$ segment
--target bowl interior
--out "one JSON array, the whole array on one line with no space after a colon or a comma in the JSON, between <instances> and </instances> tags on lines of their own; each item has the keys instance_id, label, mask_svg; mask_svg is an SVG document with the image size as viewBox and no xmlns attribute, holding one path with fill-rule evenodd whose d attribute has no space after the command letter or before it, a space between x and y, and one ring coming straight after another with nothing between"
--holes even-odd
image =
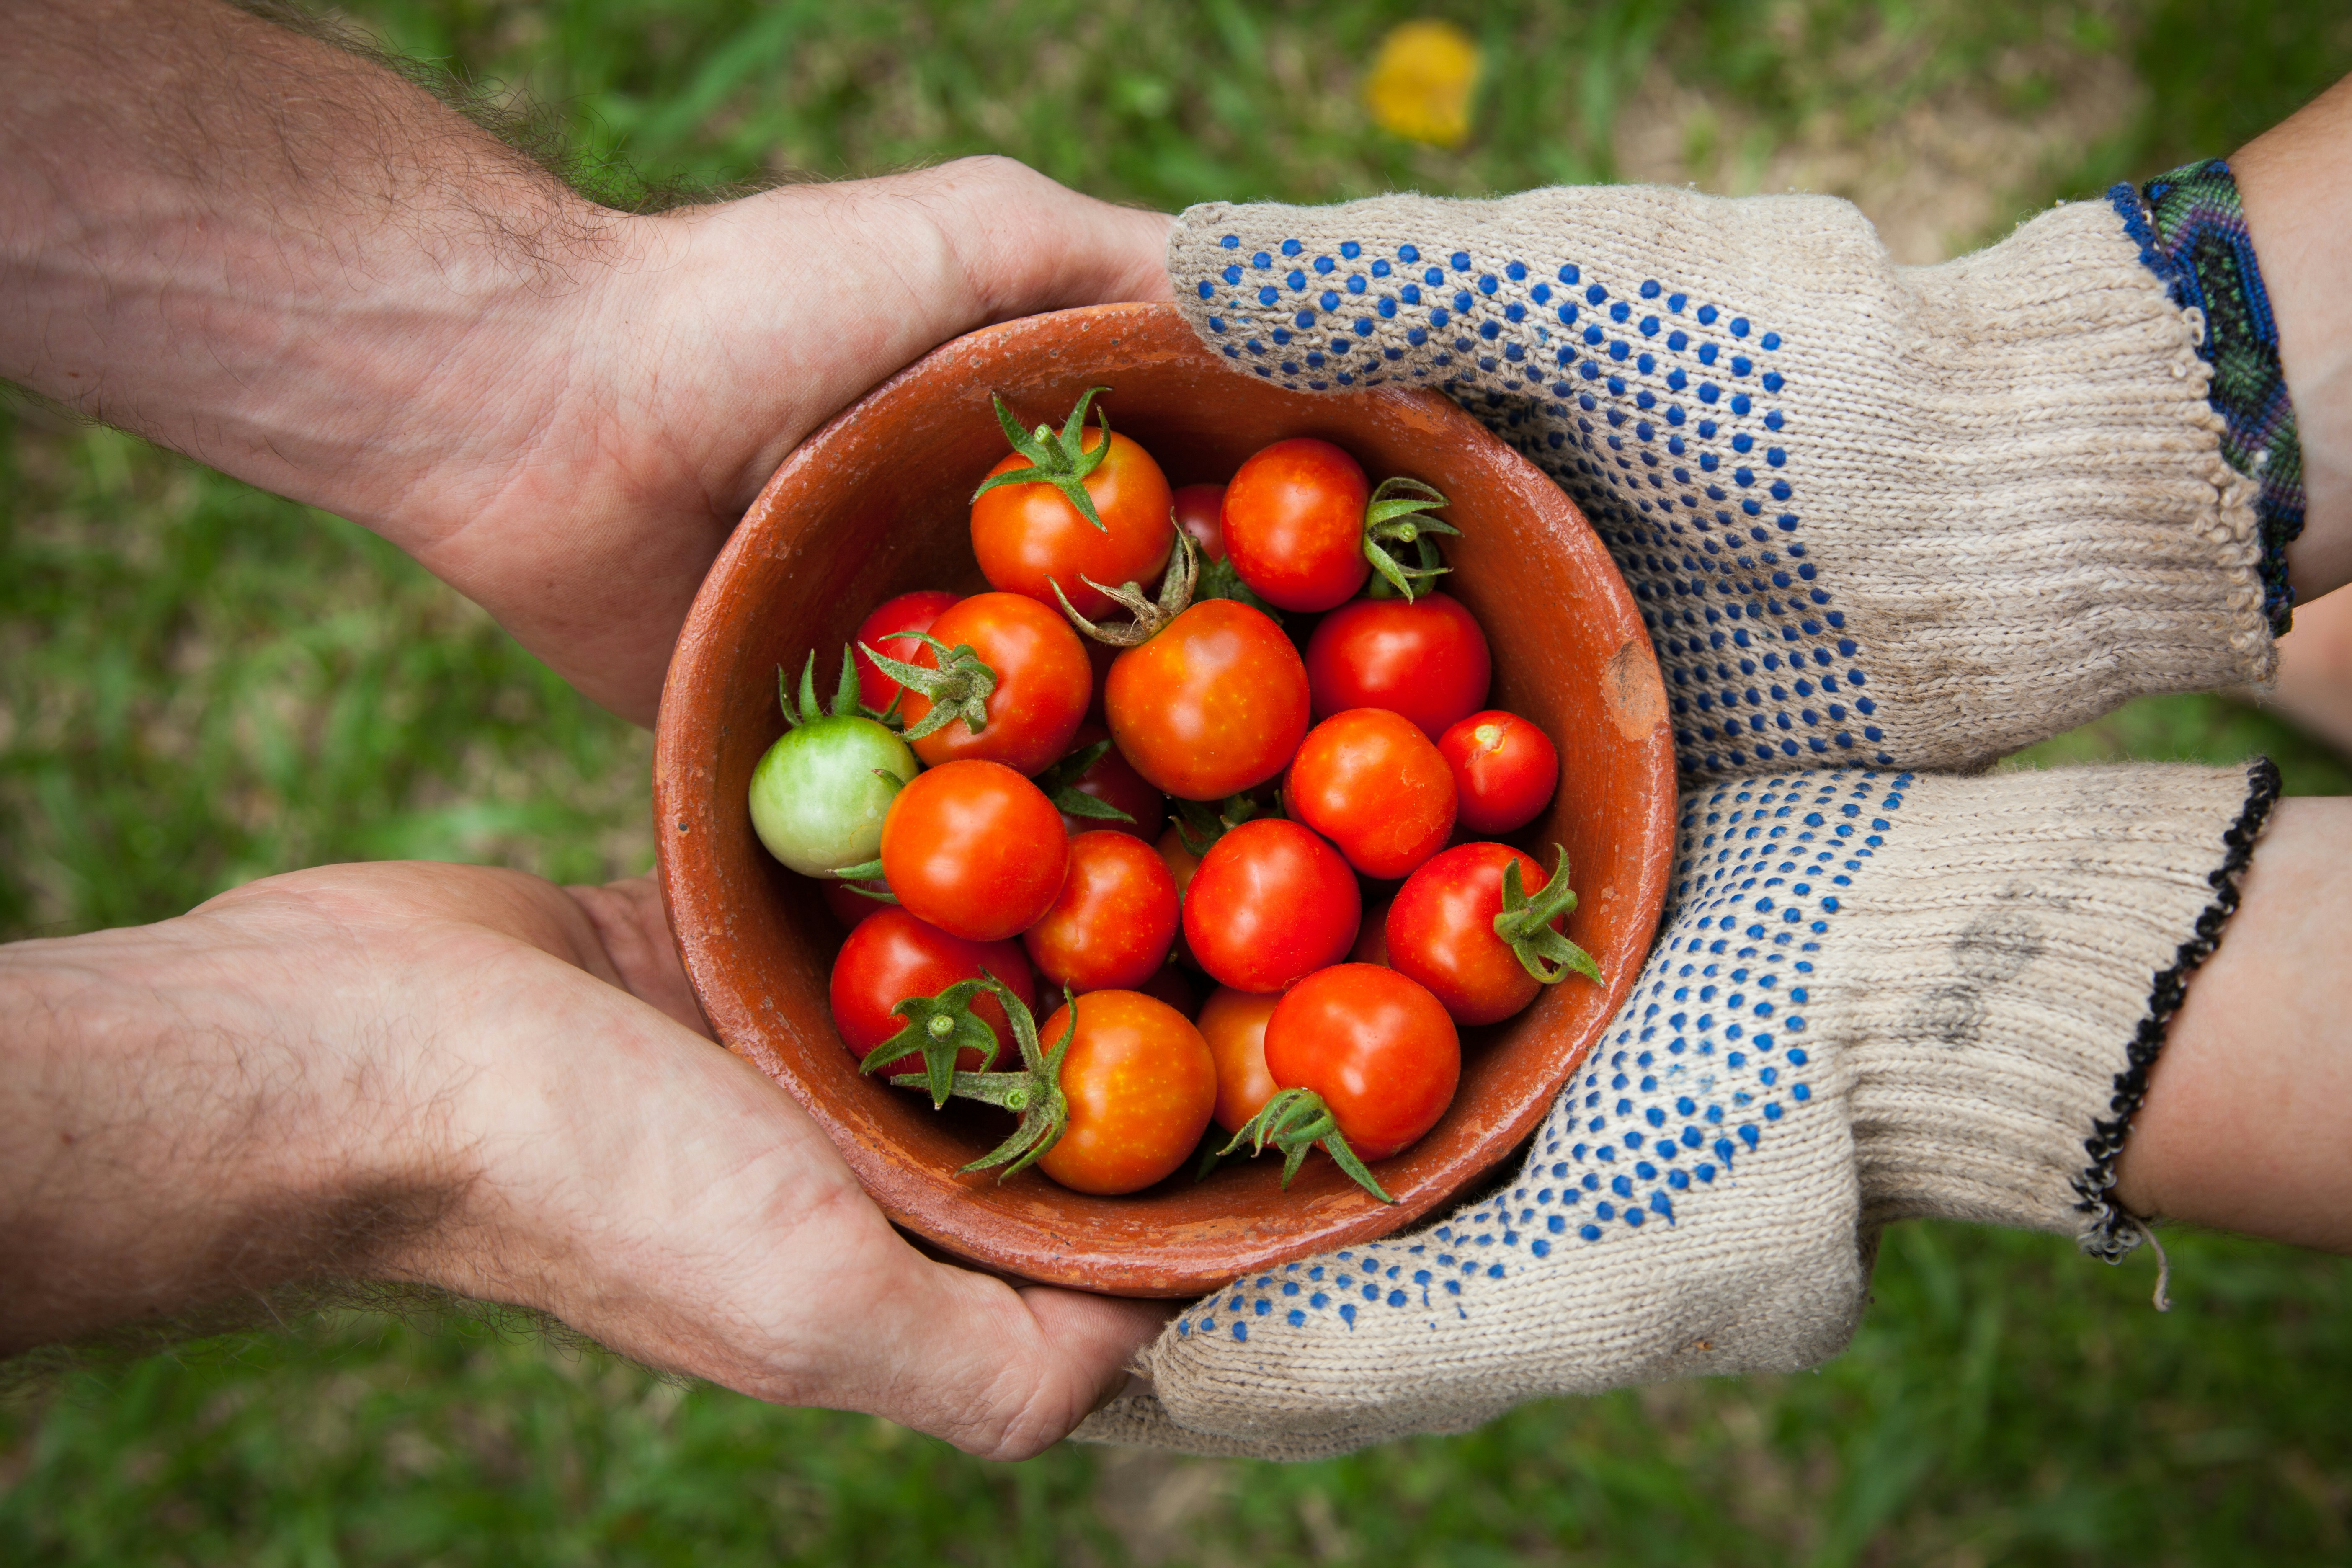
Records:
<instances>
[{"instance_id":1,"label":"bowl interior","mask_svg":"<svg viewBox=\"0 0 2352 1568\"><path fill-rule=\"evenodd\" d=\"M800 448L769 483L707 578L672 662L659 717L656 787L662 884L690 978L719 1037L803 1101L893 1220L954 1255L1020 1277L1131 1295L1196 1295L1243 1273L1391 1231L1473 1183L1526 1137L1629 991L1655 929L1670 858L1675 780L1663 691L1643 624L1613 565L1572 504L1529 464L1437 394L1393 387L1338 395L1291 393L1242 374L1202 349L1171 307L1115 306L1024 319L952 342L883 385ZM1175 484L1225 480L1250 453L1278 437L1318 436L1351 451L1375 479L1396 473L1428 480L1453 499L1449 590L1475 614L1495 652L1492 704L1528 716L1560 745L1562 786L1547 816L1513 837L1549 864L1551 842L1565 845L1580 900L1569 934L1597 956L1606 986L1570 978L1505 1025L1465 1031L1462 1086L1447 1116L1413 1148L1378 1167L1396 1205L1378 1204L1318 1155L1284 1193L1276 1159L1230 1162L1196 1184L1188 1171L1143 1194L1104 1199L1065 1191L1034 1170L1006 1182L954 1173L1005 1131L1001 1113L971 1107L934 1113L926 1100L861 1077L830 1022L827 979L843 934L813 884L784 870L756 842L745 802L752 767L782 730L776 676L816 650L824 686L861 618L887 597L916 588L982 589L968 542L970 491L1006 448L988 401L992 389L1028 424L1061 419L1087 385L1106 385L1112 426L1145 445Z\"/></svg>"}]
</instances>

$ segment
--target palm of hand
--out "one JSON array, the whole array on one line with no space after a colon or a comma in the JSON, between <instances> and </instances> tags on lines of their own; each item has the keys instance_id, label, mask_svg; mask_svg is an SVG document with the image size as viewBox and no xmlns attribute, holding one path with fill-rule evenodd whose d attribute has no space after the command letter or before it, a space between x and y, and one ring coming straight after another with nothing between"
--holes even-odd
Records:
<instances>
[{"instance_id":1,"label":"palm of hand","mask_svg":"<svg viewBox=\"0 0 2352 1568\"><path fill-rule=\"evenodd\" d=\"M646 879L566 890L534 878L475 868L411 864L329 868L267 880L218 899L191 918L259 936L283 973L303 977L313 1059L361 1061L388 1151L448 1194L438 1221L382 1256L380 1272L545 1310L627 1355L771 1400L880 1413L989 1457L1023 1458L1054 1442L1123 1382L1122 1363L1160 1325L1157 1308L1043 1288L1022 1289L923 1257L892 1228L797 1103L704 1035L654 889Z\"/></svg>"}]
</instances>

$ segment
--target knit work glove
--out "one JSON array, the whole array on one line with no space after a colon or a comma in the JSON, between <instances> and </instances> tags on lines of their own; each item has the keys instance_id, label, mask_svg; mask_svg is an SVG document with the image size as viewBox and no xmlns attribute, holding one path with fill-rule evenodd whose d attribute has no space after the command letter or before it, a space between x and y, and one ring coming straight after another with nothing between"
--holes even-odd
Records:
<instances>
[{"instance_id":1,"label":"knit work glove","mask_svg":"<svg viewBox=\"0 0 2352 1568\"><path fill-rule=\"evenodd\" d=\"M1855 207L1822 196L1724 199L1662 187L1557 188L1486 203L1393 196L1323 208L1202 205L1182 216L1168 253L1180 303L1205 342L1246 372L1306 389L1412 384L1444 389L1559 482L1580 505L1635 591L1664 671L1685 776L1809 765L1970 769L2147 692L2210 689L2267 679L2273 665L2255 485L2223 458L2224 416L2210 405L2204 311L2169 292L2136 194L2048 211L1987 251L1938 267L1897 268Z\"/></svg>"},{"instance_id":2,"label":"knit work glove","mask_svg":"<svg viewBox=\"0 0 2352 1568\"><path fill-rule=\"evenodd\" d=\"M1879 1226L1906 1216L1937 1216L2075 1234L2094 1254L2116 1258L2137 1235L2108 1197L2113 1164L2167 1022L2235 904L2237 884L2278 786L2267 761L2244 771L2165 765L1957 778L1850 770L1729 781L1684 798L1675 885L1661 941L1633 992L1506 1184L1431 1226L1247 1278L1185 1310L1144 1357L1156 1394L1129 1394L1089 1419L1081 1438L1281 1458L1311 1458L1409 1434L1467 1429L1528 1399L1691 1375L1803 1369L1839 1352L1856 1322Z\"/></svg>"}]
</instances>

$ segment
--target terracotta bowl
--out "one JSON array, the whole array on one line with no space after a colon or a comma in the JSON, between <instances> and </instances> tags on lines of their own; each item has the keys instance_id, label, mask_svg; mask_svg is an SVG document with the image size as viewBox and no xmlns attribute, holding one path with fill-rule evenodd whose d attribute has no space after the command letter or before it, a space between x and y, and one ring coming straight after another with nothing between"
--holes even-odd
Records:
<instances>
[{"instance_id":1,"label":"terracotta bowl","mask_svg":"<svg viewBox=\"0 0 2352 1568\"><path fill-rule=\"evenodd\" d=\"M1195 1296L1244 1273L1395 1230L1454 1195L1513 1152L1598 1037L1633 984L1653 936L1669 873L1675 779L1664 696L1652 648L1626 587L1577 509L1532 466L1434 392L1384 387L1346 396L1292 393L1235 372L1202 349L1171 307L1119 306L1069 311L998 325L947 344L884 384L799 448L766 486L703 584L669 668L658 724L656 788L662 886L692 983L718 1037L807 1107L891 1219L947 1252L1011 1276L1133 1296ZM1373 476L1413 475L1453 498L1450 588L1475 614L1494 647L1493 704L1529 716L1561 745L1563 784L1548 816L1516 837L1549 862L1551 841L1566 845L1580 901L1569 933L1597 956L1606 987L1570 978L1506 1025L1465 1031L1462 1085L1448 1115L1416 1145L1377 1169L1397 1205L1372 1200L1317 1155L1286 1194L1276 1158L1230 1163L1196 1184L1188 1171L1143 1194L1106 1199L1068 1192L1033 1170L1006 1182L955 1171L1003 1136L1003 1113L961 1105L935 1113L923 1098L859 1077L828 1016L828 972L843 935L814 885L782 869L754 839L745 799L753 766L782 730L775 673L817 651L822 672L873 605L911 588L982 589L968 541L969 494L1005 448L988 398L997 391L1026 422L1057 421L1090 384L1107 384L1113 426L1143 443L1176 484L1223 480L1257 447L1283 437L1318 436L1350 450Z\"/></svg>"}]
</instances>

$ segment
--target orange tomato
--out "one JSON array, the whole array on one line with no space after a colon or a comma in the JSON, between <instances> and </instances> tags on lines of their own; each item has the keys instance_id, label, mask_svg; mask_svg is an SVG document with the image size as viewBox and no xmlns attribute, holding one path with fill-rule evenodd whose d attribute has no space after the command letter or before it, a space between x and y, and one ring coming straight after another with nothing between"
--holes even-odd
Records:
<instances>
[{"instance_id":1,"label":"orange tomato","mask_svg":"<svg viewBox=\"0 0 2352 1568\"><path fill-rule=\"evenodd\" d=\"M1213 1118L1229 1133L1238 1132L1278 1089L1265 1064L1264 1040L1266 1025L1281 999L1280 994L1245 993L1221 986L1202 1007L1197 1022L1216 1067L1217 1089Z\"/></svg>"},{"instance_id":2,"label":"orange tomato","mask_svg":"<svg viewBox=\"0 0 2352 1568\"><path fill-rule=\"evenodd\" d=\"M1199 1030L1169 1005L1134 991L1106 990L1089 993L1059 1008L1039 1027L1040 1043L1050 1051L1076 1017L1076 1031L1062 1065L1059 1081L1070 1110L1066 1131L1037 1163L1054 1181L1076 1191L1102 1195L1127 1194L1152 1185L1179 1169L1193 1152L1212 1116L1217 1095L1217 1073L1208 1046Z\"/></svg>"},{"instance_id":3,"label":"orange tomato","mask_svg":"<svg viewBox=\"0 0 2352 1568\"><path fill-rule=\"evenodd\" d=\"M1082 483L1105 527L1097 531L1051 483L1006 484L979 496L971 506L971 541L982 573L993 588L1031 597L1060 613L1053 585L1057 583L1078 614L1095 619L1114 609L1114 602L1080 578L1116 587L1133 580L1148 588L1164 565L1174 542L1170 487L1155 460L1136 442L1114 431L1108 455ZM1029 459L1013 452L991 469L989 477L1029 466ZM1090 451L1102 443L1101 428L1088 426L1081 436L1081 449Z\"/></svg>"}]
</instances>

